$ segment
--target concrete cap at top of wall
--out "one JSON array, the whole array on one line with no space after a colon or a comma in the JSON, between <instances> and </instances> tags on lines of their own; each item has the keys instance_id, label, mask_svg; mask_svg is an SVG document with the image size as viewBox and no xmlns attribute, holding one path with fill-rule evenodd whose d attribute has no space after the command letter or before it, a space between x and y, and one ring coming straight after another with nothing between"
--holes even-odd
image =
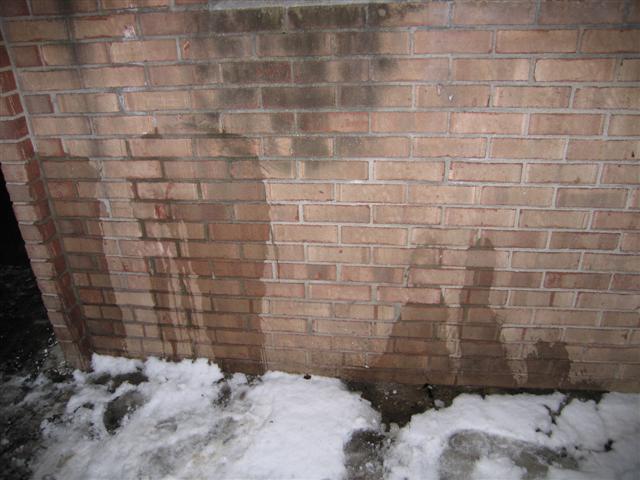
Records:
<instances>
[{"instance_id":1,"label":"concrete cap at top of wall","mask_svg":"<svg viewBox=\"0 0 640 480\"><path fill-rule=\"evenodd\" d=\"M273 7L281 6L286 7L313 6L325 6L334 5L357 4L386 3L416 3L416 0L209 0L209 8L212 10L225 10L250 8Z\"/></svg>"}]
</instances>

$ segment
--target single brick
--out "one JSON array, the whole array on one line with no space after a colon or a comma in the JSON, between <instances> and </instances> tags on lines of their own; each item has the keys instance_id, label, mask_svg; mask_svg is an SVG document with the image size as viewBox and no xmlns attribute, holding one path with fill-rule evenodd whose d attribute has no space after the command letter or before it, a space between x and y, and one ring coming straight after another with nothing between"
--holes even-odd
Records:
<instances>
[{"instance_id":1,"label":"single brick","mask_svg":"<svg viewBox=\"0 0 640 480\"><path fill-rule=\"evenodd\" d=\"M496 47L496 53L548 53L552 52L567 53L575 52L577 48L578 30L502 30L497 32Z\"/></svg>"}]
</instances>

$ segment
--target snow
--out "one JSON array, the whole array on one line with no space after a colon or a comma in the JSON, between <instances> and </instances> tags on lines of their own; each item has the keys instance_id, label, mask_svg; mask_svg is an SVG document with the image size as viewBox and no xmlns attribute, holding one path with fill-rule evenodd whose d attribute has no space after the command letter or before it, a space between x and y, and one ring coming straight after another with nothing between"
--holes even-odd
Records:
<instances>
[{"instance_id":1,"label":"snow","mask_svg":"<svg viewBox=\"0 0 640 480\"><path fill-rule=\"evenodd\" d=\"M523 474L521 463L544 470L548 479L637 479L640 466L640 394L606 393L599 403L574 399L565 405L565 395L558 393L551 395L493 395L483 398L476 395L459 395L449 408L429 411L413 417L410 423L400 431L385 461L388 479L417 478L425 479L450 478L465 478L456 474L465 472L465 462L470 462L474 478L521 478ZM561 459L555 452L567 452L564 468L558 465ZM578 464L573 468L567 468L574 460Z\"/></svg>"},{"instance_id":2,"label":"snow","mask_svg":"<svg viewBox=\"0 0 640 480\"><path fill-rule=\"evenodd\" d=\"M42 422L42 451L30 462L36 479L179 478L254 479L339 479L347 476L345 447L355 433L367 430L387 436L383 448L379 449L385 479L511 479L534 478L563 479L637 479L640 466L640 394L606 393L599 402L571 398L559 392L549 395L458 395L448 408L439 400L437 408L415 415L405 427L381 425L379 413L365 400L336 379L273 372L251 379L241 374L224 377L218 366L202 359L172 363L153 358L142 361L94 356L92 373L76 371L69 387L54 386L39 378L33 391L22 401L35 403L47 401L46 388L69 388L73 390L61 418L54 417Z\"/></svg>"},{"instance_id":3,"label":"snow","mask_svg":"<svg viewBox=\"0 0 640 480\"><path fill-rule=\"evenodd\" d=\"M244 375L236 374L225 382L218 367L203 360L170 363L151 358L142 365L141 371L149 380L136 386L124 382L112 392L104 385L91 383L96 374L75 373L79 389L67 404L66 417L60 425L44 423L46 451L34 462L35 479L51 475L60 479L139 478L341 478L345 472L343 446L357 429L380 429L379 415L367 401L348 391L339 380L319 377L309 379L278 372L269 372L252 385ZM106 430L103 419L108 403L128 392L138 392L143 403L125 418L121 426L113 436ZM100 373L133 373L141 365L103 358L93 359Z\"/></svg>"}]
</instances>

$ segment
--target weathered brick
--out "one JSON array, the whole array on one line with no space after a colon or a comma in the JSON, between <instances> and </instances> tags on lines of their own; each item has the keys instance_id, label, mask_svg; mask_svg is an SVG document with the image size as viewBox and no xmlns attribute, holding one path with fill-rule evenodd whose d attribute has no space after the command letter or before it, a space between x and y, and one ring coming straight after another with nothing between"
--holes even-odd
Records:
<instances>
[{"instance_id":1,"label":"weathered brick","mask_svg":"<svg viewBox=\"0 0 640 480\"><path fill-rule=\"evenodd\" d=\"M447 24L449 11L448 5L436 3L410 3L405 5L393 3L389 3L380 5L374 4L369 5L368 12L368 21L370 25L382 27L403 26L443 26Z\"/></svg>"},{"instance_id":2,"label":"weathered brick","mask_svg":"<svg viewBox=\"0 0 640 480\"><path fill-rule=\"evenodd\" d=\"M569 106L569 99L571 91L569 87L506 87L497 87L493 102L494 106L505 107L524 107L547 108L564 108Z\"/></svg>"},{"instance_id":3,"label":"weathered brick","mask_svg":"<svg viewBox=\"0 0 640 480\"><path fill-rule=\"evenodd\" d=\"M592 24L615 23L621 23L624 15L624 2L615 0L606 3L606 8L602 8L604 4L595 0L574 0L559 2L552 0L545 0L540 4L539 23L544 24Z\"/></svg>"},{"instance_id":4,"label":"weathered brick","mask_svg":"<svg viewBox=\"0 0 640 480\"><path fill-rule=\"evenodd\" d=\"M452 162L450 168L449 179L457 181L489 182L519 182L521 177L522 168L522 164L510 164L506 163L500 164L495 164L464 162Z\"/></svg>"},{"instance_id":5,"label":"weathered brick","mask_svg":"<svg viewBox=\"0 0 640 480\"><path fill-rule=\"evenodd\" d=\"M475 81L492 80L501 80L510 81L527 80L529 73L529 59L453 59L453 65L452 76L454 80L471 80Z\"/></svg>"},{"instance_id":6,"label":"weathered brick","mask_svg":"<svg viewBox=\"0 0 640 480\"><path fill-rule=\"evenodd\" d=\"M418 98L417 103L419 107L485 107L489 106L490 90L488 86L480 85L439 85L435 86L427 85L417 87Z\"/></svg>"},{"instance_id":7,"label":"weathered brick","mask_svg":"<svg viewBox=\"0 0 640 480\"><path fill-rule=\"evenodd\" d=\"M491 50L491 45L492 35L490 31L472 30L467 31L461 30L454 30L448 31L416 31L414 35L414 51L419 54L426 53L489 53Z\"/></svg>"},{"instance_id":8,"label":"weathered brick","mask_svg":"<svg viewBox=\"0 0 640 480\"><path fill-rule=\"evenodd\" d=\"M566 228L581 229L586 227L588 219L588 212L578 212L546 210L523 210L520 215L520 226L530 228L530 227L555 228Z\"/></svg>"},{"instance_id":9,"label":"weathered brick","mask_svg":"<svg viewBox=\"0 0 640 480\"><path fill-rule=\"evenodd\" d=\"M559 183L582 184L590 184L595 183L597 172L597 165L591 164L574 165L548 164L529 164L526 170L526 181L529 183Z\"/></svg>"},{"instance_id":10,"label":"weathered brick","mask_svg":"<svg viewBox=\"0 0 640 480\"><path fill-rule=\"evenodd\" d=\"M606 88L594 87L592 88L582 88L577 90L574 100L574 107L579 108L610 108L629 109L640 108L640 88Z\"/></svg>"},{"instance_id":11,"label":"weathered brick","mask_svg":"<svg viewBox=\"0 0 640 480\"><path fill-rule=\"evenodd\" d=\"M581 47L581 51L591 53L605 53L640 52L640 32L633 29L618 29L614 30L588 30L584 32Z\"/></svg>"},{"instance_id":12,"label":"weathered brick","mask_svg":"<svg viewBox=\"0 0 640 480\"><path fill-rule=\"evenodd\" d=\"M412 105L412 88L408 86L345 86L340 89L339 105L349 107L407 107Z\"/></svg>"},{"instance_id":13,"label":"weathered brick","mask_svg":"<svg viewBox=\"0 0 640 480\"><path fill-rule=\"evenodd\" d=\"M612 59L541 59L536 61L535 66L535 72L534 76L536 81L576 81L580 82L595 81L605 81L612 80L615 66L615 61Z\"/></svg>"},{"instance_id":14,"label":"weathered brick","mask_svg":"<svg viewBox=\"0 0 640 480\"><path fill-rule=\"evenodd\" d=\"M370 54L405 54L409 53L409 32L397 31L399 32L340 32L335 34L336 54L341 55Z\"/></svg>"},{"instance_id":15,"label":"weathered brick","mask_svg":"<svg viewBox=\"0 0 640 480\"><path fill-rule=\"evenodd\" d=\"M298 62L294 63L294 81L300 83L348 82L364 81L368 80L369 74L369 65L367 60L360 60L350 59L351 60L310 61Z\"/></svg>"},{"instance_id":16,"label":"weathered brick","mask_svg":"<svg viewBox=\"0 0 640 480\"><path fill-rule=\"evenodd\" d=\"M497 138L492 140L491 158L504 158L527 159L537 158L542 159L561 159L564 152L564 140L560 139L546 140L548 139L523 139Z\"/></svg>"},{"instance_id":17,"label":"weathered brick","mask_svg":"<svg viewBox=\"0 0 640 480\"><path fill-rule=\"evenodd\" d=\"M374 163L375 178L379 180L413 180L442 181L444 173L444 164L441 162L402 161L394 161L390 162L382 161L378 161Z\"/></svg>"},{"instance_id":18,"label":"weathered brick","mask_svg":"<svg viewBox=\"0 0 640 480\"><path fill-rule=\"evenodd\" d=\"M527 1L492 1L486 2L473 1L456 3L454 9L453 24L471 24L475 25L490 24L529 24L533 22L535 14L535 5Z\"/></svg>"},{"instance_id":19,"label":"weathered brick","mask_svg":"<svg viewBox=\"0 0 640 480\"><path fill-rule=\"evenodd\" d=\"M531 114L529 124L529 134L538 135L597 135L602 132L603 120L603 116L599 115L552 114Z\"/></svg>"},{"instance_id":20,"label":"weathered brick","mask_svg":"<svg viewBox=\"0 0 640 480\"><path fill-rule=\"evenodd\" d=\"M414 155L421 157L484 157L486 140L482 138L462 138L440 137L431 137L427 138L416 138L414 141Z\"/></svg>"},{"instance_id":21,"label":"weathered brick","mask_svg":"<svg viewBox=\"0 0 640 480\"><path fill-rule=\"evenodd\" d=\"M577 48L578 30L502 30L497 32L496 43L496 52L501 53L540 53L559 52L566 53L575 52Z\"/></svg>"}]
</instances>

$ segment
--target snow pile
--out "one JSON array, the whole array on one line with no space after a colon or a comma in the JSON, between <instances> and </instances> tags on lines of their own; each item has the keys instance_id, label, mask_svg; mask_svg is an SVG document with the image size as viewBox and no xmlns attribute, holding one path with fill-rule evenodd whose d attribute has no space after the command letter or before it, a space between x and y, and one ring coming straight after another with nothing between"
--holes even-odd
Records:
<instances>
[{"instance_id":1,"label":"snow pile","mask_svg":"<svg viewBox=\"0 0 640 480\"><path fill-rule=\"evenodd\" d=\"M385 432L378 413L368 403L338 380L271 372L252 380L239 373L225 379L218 367L203 359L171 363L152 358L144 362L95 355L92 373L75 372L72 381L55 385L43 378L36 380L21 405L30 405L31 412L40 404L44 412L52 392L63 392L66 403L63 415L51 414L42 423L42 451L31 464L36 479L193 478L240 479L339 479L343 478L434 479L636 479L640 466L640 395L609 393L598 402L577 400L560 393L549 395L458 395L448 409L437 399L436 408L413 416L411 422L401 429L393 425Z\"/></svg>"},{"instance_id":2,"label":"snow pile","mask_svg":"<svg viewBox=\"0 0 640 480\"><path fill-rule=\"evenodd\" d=\"M46 450L33 462L34 478L80 479L126 478L341 478L345 472L343 446L355 431L363 429L380 429L379 414L356 394L348 392L339 380L318 377L306 380L299 376L270 372L252 384L240 373L225 381L218 367L203 360L169 363L154 358L143 362L94 356L92 374L75 372L76 392L68 402L65 415L59 423L43 422Z\"/></svg>"},{"instance_id":3,"label":"snow pile","mask_svg":"<svg viewBox=\"0 0 640 480\"><path fill-rule=\"evenodd\" d=\"M640 395L607 393L600 402L573 400L566 404L566 397L558 392L552 395L494 395L483 398L476 395L459 395L449 408L429 411L413 417L410 423L400 431L385 460L386 477L390 479L439 479L491 478L510 479L533 478L568 479L636 479L640 468Z\"/></svg>"}]
</instances>

